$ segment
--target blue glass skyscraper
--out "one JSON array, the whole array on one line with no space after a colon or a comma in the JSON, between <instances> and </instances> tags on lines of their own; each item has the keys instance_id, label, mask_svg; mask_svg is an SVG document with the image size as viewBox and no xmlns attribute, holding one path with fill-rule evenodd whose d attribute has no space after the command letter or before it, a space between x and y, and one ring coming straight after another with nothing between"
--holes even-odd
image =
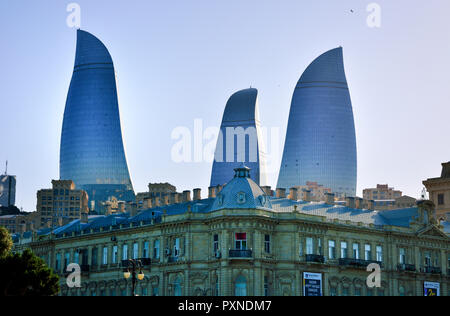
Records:
<instances>
[{"instance_id":1,"label":"blue glass skyscraper","mask_svg":"<svg viewBox=\"0 0 450 316\"><path fill-rule=\"evenodd\" d=\"M357 168L357 153L354 120L352 106L344 68L342 48L336 48L325 53L312 62L302 75L295 89L292 101L282 162L277 187L289 189L293 187L305 185L308 180L332 189L333 192L350 196L356 196Z\"/></svg>"},{"instance_id":2,"label":"blue glass skyscraper","mask_svg":"<svg viewBox=\"0 0 450 316\"><path fill-rule=\"evenodd\" d=\"M99 202L106 200L113 195L120 200L133 201L134 195L126 160L122 137L115 72L112 59L107 49L101 41L91 34L78 29L75 65L66 103L62 133L60 153L60 180L73 180L77 188L87 190L90 202L95 201L97 212L101 207Z\"/></svg>"},{"instance_id":3,"label":"blue glass skyscraper","mask_svg":"<svg viewBox=\"0 0 450 316\"><path fill-rule=\"evenodd\" d=\"M257 184L265 183L266 179L265 168L265 160L264 147L262 142L257 101L257 97L258 93L257 89L252 88L243 90L237 92L231 96L227 103L224 113L220 131L219 139L217 143L210 184L212 186L223 185L234 179L235 169L241 167L243 163L252 170L251 177Z\"/></svg>"}]
</instances>

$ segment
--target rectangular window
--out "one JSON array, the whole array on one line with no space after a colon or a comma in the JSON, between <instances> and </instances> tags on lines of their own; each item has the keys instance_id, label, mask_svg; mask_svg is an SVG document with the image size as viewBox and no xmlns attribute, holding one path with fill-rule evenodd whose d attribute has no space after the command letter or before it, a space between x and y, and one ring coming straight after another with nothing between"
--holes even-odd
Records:
<instances>
[{"instance_id":1,"label":"rectangular window","mask_svg":"<svg viewBox=\"0 0 450 316\"><path fill-rule=\"evenodd\" d=\"M154 241L153 256L154 259L159 259L160 257L160 240L158 239Z\"/></svg>"},{"instance_id":2,"label":"rectangular window","mask_svg":"<svg viewBox=\"0 0 450 316\"><path fill-rule=\"evenodd\" d=\"M59 254L56 254L55 266L55 270L58 271L61 269L61 254L57 253Z\"/></svg>"},{"instance_id":3,"label":"rectangular window","mask_svg":"<svg viewBox=\"0 0 450 316\"><path fill-rule=\"evenodd\" d=\"M359 251L359 244L357 243L353 243L353 257L354 259L358 259L360 258Z\"/></svg>"},{"instance_id":4,"label":"rectangular window","mask_svg":"<svg viewBox=\"0 0 450 316\"><path fill-rule=\"evenodd\" d=\"M64 258L64 268L68 268L66 267L70 264L69 260L70 262L70 253L66 252Z\"/></svg>"},{"instance_id":5,"label":"rectangular window","mask_svg":"<svg viewBox=\"0 0 450 316\"><path fill-rule=\"evenodd\" d=\"M269 285L268 278L266 275L264 278L264 296L269 296Z\"/></svg>"},{"instance_id":6,"label":"rectangular window","mask_svg":"<svg viewBox=\"0 0 450 316\"><path fill-rule=\"evenodd\" d=\"M405 248L400 248L399 251L399 263L402 264L406 264L406 252Z\"/></svg>"},{"instance_id":7,"label":"rectangular window","mask_svg":"<svg viewBox=\"0 0 450 316\"><path fill-rule=\"evenodd\" d=\"M116 246L113 246L112 261L113 264L116 264L118 259L118 246L114 245Z\"/></svg>"},{"instance_id":8,"label":"rectangular window","mask_svg":"<svg viewBox=\"0 0 450 316\"><path fill-rule=\"evenodd\" d=\"M134 243L133 246L133 255L132 259L138 259L139 253L138 254L139 250L139 246L138 243Z\"/></svg>"},{"instance_id":9,"label":"rectangular window","mask_svg":"<svg viewBox=\"0 0 450 316\"><path fill-rule=\"evenodd\" d=\"M219 249L219 235L215 234L213 238L213 248L215 254Z\"/></svg>"},{"instance_id":10,"label":"rectangular window","mask_svg":"<svg viewBox=\"0 0 450 316\"><path fill-rule=\"evenodd\" d=\"M328 256L329 254L329 259L335 259L336 257L335 245L335 241L331 240L330 239L328 243L329 251Z\"/></svg>"},{"instance_id":11,"label":"rectangular window","mask_svg":"<svg viewBox=\"0 0 450 316\"><path fill-rule=\"evenodd\" d=\"M235 236L235 242L236 250L246 250L247 248L247 238L246 233L236 233Z\"/></svg>"},{"instance_id":12,"label":"rectangular window","mask_svg":"<svg viewBox=\"0 0 450 316\"><path fill-rule=\"evenodd\" d=\"M265 234L267 235L265 235L264 248L266 253L270 253L270 244L271 240L270 239L270 235Z\"/></svg>"},{"instance_id":13,"label":"rectangular window","mask_svg":"<svg viewBox=\"0 0 450 316\"><path fill-rule=\"evenodd\" d=\"M432 263L431 256L430 252L425 252L424 257L424 262L426 267L428 267L432 266Z\"/></svg>"},{"instance_id":14,"label":"rectangular window","mask_svg":"<svg viewBox=\"0 0 450 316\"><path fill-rule=\"evenodd\" d=\"M438 205L442 205L446 204L444 202L444 194L438 194Z\"/></svg>"},{"instance_id":15,"label":"rectangular window","mask_svg":"<svg viewBox=\"0 0 450 316\"><path fill-rule=\"evenodd\" d=\"M371 260L371 246L369 244L365 244L365 253L364 251L365 256L365 260L367 261Z\"/></svg>"},{"instance_id":16,"label":"rectangular window","mask_svg":"<svg viewBox=\"0 0 450 316\"><path fill-rule=\"evenodd\" d=\"M381 262L383 261L383 253L382 246L378 245L380 246L376 246L376 261Z\"/></svg>"},{"instance_id":17,"label":"rectangular window","mask_svg":"<svg viewBox=\"0 0 450 316\"><path fill-rule=\"evenodd\" d=\"M318 238L318 255L323 255L322 244L322 239L320 238Z\"/></svg>"},{"instance_id":18,"label":"rectangular window","mask_svg":"<svg viewBox=\"0 0 450 316\"><path fill-rule=\"evenodd\" d=\"M149 258L149 242L144 242L143 254L143 258Z\"/></svg>"},{"instance_id":19,"label":"rectangular window","mask_svg":"<svg viewBox=\"0 0 450 316\"><path fill-rule=\"evenodd\" d=\"M128 260L128 245L126 244L123 245L122 254L122 260Z\"/></svg>"},{"instance_id":20,"label":"rectangular window","mask_svg":"<svg viewBox=\"0 0 450 316\"><path fill-rule=\"evenodd\" d=\"M108 247L103 247L102 265L107 265L108 263Z\"/></svg>"},{"instance_id":21,"label":"rectangular window","mask_svg":"<svg viewBox=\"0 0 450 316\"><path fill-rule=\"evenodd\" d=\"M92 266L97 266L98 262L97 258L98 256L98 252L97 248L93 248L92 251L92 258L91 262Z\"/></svg>"},{"instance_id":22,"label":"rectangular window","mask_svg":"<svg viewBox=\"0 0 450 316\"><path fill-rule=\"evenodd\" d=\"M174 242L174 257L178 257L180 254L180 238L176 238Z\"/></svg>"},{"instance_id":23,"label":"rectangular window","mask_svg":"<svg viewBox=\"0 0 450 316\"><path fill-rule=\"evenodd\" d=\"M307 238L306 239L306 255L309 255L314 254L313 238L309 237Z\"/></svg>"},{"instance_id":24,"label":"rectangular window","mask_svg":"<svg viewBox=\"0 0 450 316\"><path fill-rule=\"evenodd\" d=\"M345 258L343 259L347 258L347 242L341 242L341 258Z\"/></svg>"}]
</instances>

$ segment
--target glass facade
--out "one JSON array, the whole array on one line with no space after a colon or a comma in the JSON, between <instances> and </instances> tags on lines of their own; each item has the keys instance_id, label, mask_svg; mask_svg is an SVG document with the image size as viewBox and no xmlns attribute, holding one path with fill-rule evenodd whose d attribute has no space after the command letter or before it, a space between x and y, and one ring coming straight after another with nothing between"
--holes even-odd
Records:
<instances>
[{"instance_id":1,"label":"glass facade","mask_svg":"<svg viewBox=\"0 0 450 316\"><path fill-rule=\"evenodd\" d=\"M15 201L16 181L16 177L14 176L4 175L0 175L0 206L4 206L7 207L14 205L15 205Z\"/></svg>"},{"instance_id":2,"label":"glass facade","mask_svg":"<svg viewBox=\"0 0 450 316\"><path fill-rule=\"evenodd\" d=\"M73 180L78 189L83 189L87 191L90 201L95 201L96 206L114 194L119 200L130 201L134 200L134 193L129 174L122 138L115 72L112 59L106 47L96 37L82 30L77 30L77 44L74 70L67 98L62 131L60 154L60 179L65 180Z\"/></svg>"},{"instance_id":3,"label":"glass facade","mask_svg":"<svg viewBox=\"0 0 450 316\"><path fill-rule=\"evenodd\" d=\"M234 93L228 101L225 109L221 126L219 138L217 143L210 184L211 187L225 184L232 180L235 174L234 169L241 167L243 163L252 170L252 179L259 185L266 182L264 145L262 141L257 100L258 90L251 88Z\"/></svg>"},{"instance_id":4,"label":"glass facade","mask_svg":"<svg viewBox=\"0 0 450 316\"><path fill-rule=\"evenodd\" d=\"M284 151L277 187L289 189L293 187L306 185L307 181L316 182L330 189L339 195L356 196L357 166L357 153L354 120L350 95L345 74L342 48L336 48L325 53L316 59L304 72L297 85L293 96L289 119Z\"/></svg>"}]
</instances>

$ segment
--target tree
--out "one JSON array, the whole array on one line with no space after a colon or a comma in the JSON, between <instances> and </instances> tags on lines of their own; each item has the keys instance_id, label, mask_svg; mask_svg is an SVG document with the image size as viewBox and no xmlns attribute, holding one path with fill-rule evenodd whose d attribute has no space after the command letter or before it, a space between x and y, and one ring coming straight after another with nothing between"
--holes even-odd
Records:
<instances>
[{"instance_id":1,"label":"tree","mask_svg":"<svg viewBox=\"0 0 450 316\"><path fill-rule=\"evenodd\" d=\"M7 229L3 227L0 227L0 259L7 257L11 250L13 245L13 242L11 237Z\"/></svg>"},{"instance_id":2,"label":"tree","mask_svg":"<svg viewBox=\"0 0 450 316\"><path fill-rule=\"evenodd\" d=\"M50 296L57 295L59 291L59 277L48 267L42 259L34 255L31 250L27 249L21 254L12 254L11 251L12 242L11 237L8 232L4 228L0 227L0 296Z\"/></svg>"}]
</instances>

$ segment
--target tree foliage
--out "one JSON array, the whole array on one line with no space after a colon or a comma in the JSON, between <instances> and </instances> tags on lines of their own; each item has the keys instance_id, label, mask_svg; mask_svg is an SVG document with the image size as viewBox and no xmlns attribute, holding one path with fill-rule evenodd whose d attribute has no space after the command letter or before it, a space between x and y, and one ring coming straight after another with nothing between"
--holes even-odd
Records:
<instances>
[{"instance_id":1,"label":"tree foliage","mask_svg":"<svg viewBox=\"0 0 450 316\"><path fill-rule=\"evenodd\" d=\"M8 232L0 227L0 296L50 296L57 295L59 291L59 277L48 267L42 259L34 255L31 250L27 249L21 254L11 254L12 240Z\"/></svg>"}]
</instances>

